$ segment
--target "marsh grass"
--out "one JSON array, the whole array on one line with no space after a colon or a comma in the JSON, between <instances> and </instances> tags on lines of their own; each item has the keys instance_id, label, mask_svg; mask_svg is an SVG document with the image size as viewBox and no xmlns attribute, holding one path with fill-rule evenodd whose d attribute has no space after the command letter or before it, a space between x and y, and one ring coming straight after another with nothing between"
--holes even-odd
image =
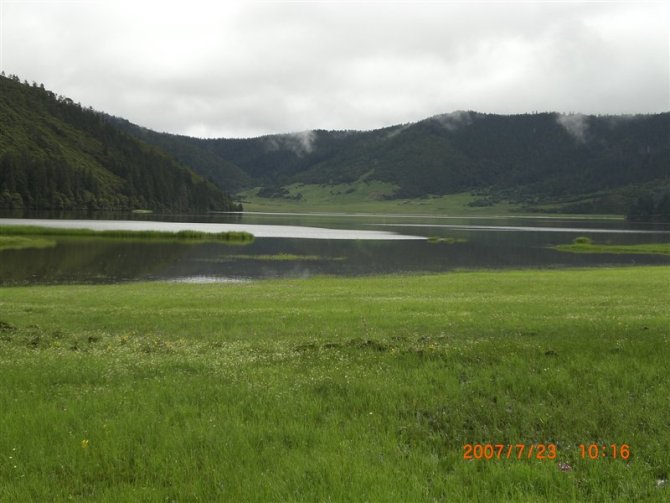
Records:
<instances>
[{"instance_id":1,"label":"marsh grass","mask_svg":"<svg viewBox=\"0 0 670 503\"><path fill-rule=\"evenodd\" d=\"M436 236L431 236L426 240L432 244L440 244L438 243L447 244L451 244L466 243L468 240L465 238L446 237Z\"/></svg>"},{"instance_id":2,"label":"marsh grass","mask_svg":"<svg viewBox=\"0 0 670 503\"><path fill-rule=\"evenodd\" d=\"M6 236L0 235L0 251L5 250L17 250L29 248L48 248L56 245L56 241L41 238L18 236Z\"/></svg>"},{"instance_id":3,"label":"marsh grass","mask_svg":"<svg viewBox=\"0 0 670 503\"><path fill-rule=\"evenodd\" d=\"M670 255L670 243L649 243L629 245L593 243L591 239L587 237L579 237L574 240L572 244L564 244L551 247L559 251L575 253L598 253L621 254L647 254Z\"/></svg>"},{"instance_id":4,"label":"marsh grass","mask_svg":"<svg viewBox=\"0 0 670 503\"><path fill-rule=\"evenodd\" d=\"M656 482L668 479L670 463L669 336L670 267L454 273L445 275L263 281L245 284L201 285L153 283L95 286L0 288L0 500L5 501L191 501L352 501L668 501L668 488ZM470 442L512 443L555 442L560 447L558 460L463 461L463 444ZM579 443L630 444L631 460L580 460Z\"/></svg>"},{"instance_id":5,"label":"marsh grass","mask_svg":"<svg viewBox=\"0 0 670 503\"><path fill-rule=\"evenodd\" d=\"M163 231L104 230L100 231L88 229L53 228L52 227L22 226L0 226L0 237L9 236L35 236L74 237L149 240L203 241L219 241L235 243L247 243L253 241L253 235L245 232L232 232L210 233L198 231L184 230L175 232Z\"/></svg>"},{"instance_id":6,"label":"marsh grass","mask_svg":"<svg viewBox=\"0 0 670 503\"><path fill-rule=\"evenodd\" d=\"M315 255L303 255L287 253L279 253L277 254L247 254L227 255L226 258L234 259L249 260L272 261L323 261L327 260L332 261L338 261L345 260L345 257L330 257Z\"/></svg>"}]
</instances>

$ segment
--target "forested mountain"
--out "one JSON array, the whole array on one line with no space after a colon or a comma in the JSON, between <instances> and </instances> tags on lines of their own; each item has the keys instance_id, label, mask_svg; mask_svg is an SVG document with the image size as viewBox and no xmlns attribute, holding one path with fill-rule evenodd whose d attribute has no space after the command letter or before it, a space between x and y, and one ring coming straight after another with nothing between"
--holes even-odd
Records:
<instances>
[{"instance_id":1,"label":"forested mountain","mask_svg":"<svg viewBox=\"0 0 670 503\"><path fill-rule=\"evenodd\" d=\"M594 195L589 203L563 209L583 212L624 212L638 195L667 190L670 183L670 113L628 116L593 116L544 113L505 116L472 112L457 112L433 117L416 123L395 126L367 132L318 130L294 134L273 135L247 139L199 139L155 133L122 121L115 122L129 132L162 148L199 172L221 183L228 181L236 187L264 186L270 195L276 187L293 183L330 184L352 182L361 178L390 182L398 186L393 197L406 198L474 191L482 195L482 201L502 198L528 204L546 201L565 201L579 195Z\"/></svg>"},{"instance_id":2,"label":"forested mountain","mask_svg":"<svg viewBox=\"0 0 670 503\"><path fill-rule=\"evenodd\" d=\"M177 211L194 211L239 209L222 190L156 148L140 141L110 124L102 115L44 89L36 84L21 83L17 77L6 78L3 74L0 78L0 208L65 209L147 209Z\"/></svg>"},{"instance_id":3,"label":"forested mountain","mask_svg":"<svg viewBox=\"0 0 670 503\"><path fill-rule=\"evenodd\" d=\"M243 139L201 139L156 132L80 106L41 87L2 76L0 80L0 208L117 209L149 208L175 211L240 209L222 191L233 192L252 187L263 187L262 195L279 196L285 193L280 187L296 183L330 185L364 180L389 182L395 189L383 197L410 198L470 191L477 195L480 206L503 200L539 208L549 203L560 211L657 213L670 186L670 113L628 116L592 116L543 113L505 116L461 111L432 117L423 121L370 131L311 131Z\"/></svg>"}]
</instances>

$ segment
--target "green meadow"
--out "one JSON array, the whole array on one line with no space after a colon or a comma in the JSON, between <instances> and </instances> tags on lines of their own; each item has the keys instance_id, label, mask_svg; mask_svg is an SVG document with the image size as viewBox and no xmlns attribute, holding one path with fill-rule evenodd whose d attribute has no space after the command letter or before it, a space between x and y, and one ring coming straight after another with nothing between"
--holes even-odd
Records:
<instances>
[{"instance_id":1,"label":"green meadow","mask_svg":"<svg viewBox=\"0 0 670 503\"><path fill-rule=\"evenodd\" d=\"M466 192L442 195L430 195L414 198L397 198L393 195L399 187L390 183L376 180L360 179L354 182L330 185L298 183L284 186L285 191L284 197L263 197L259 195L259 188L249 189L239 192L236 196L243 204L246 212L287 212L291 213L328 212L341 213L344 207L349 213L367 213L393 215L414 215L480 217L490 217L517 216L579 219L592 218L612 220L623 220L623 216L616 214L585 215L567 211L571 204L589 204L595 198L583 197L558 202L534 203L510 202L509 200Z\"/></svg>"},{"instance_id":2,"label":"green meadow","mask_svg":"<svg viewBox=\"0 0 670 503\"><path fill-rule=\"evenodd\" d=\"M0 501L605 501L668 501L670 497L670 372L670 267L460 272L439 275L258 281L242 284L135 283L95 286L68 285L0 288ZM556 444L557 459L464 459L465 443L516 445ZM630 446L629 459L582 458L579 445Z\"/></svg>"},{"instance_id":3,"label":"green meadow","mask_svg":"<svg viewBox=\"0 0 670 503\"><path fill-rule=\"evenodd\" d=\"M237 196L243 203L246 211L273 212L341 212L344 207L349 212L388 214L453 215L483 216L498 215L523 214L528 213L517 206L506 203L497 203L485 206L469 206L479 198L469 193L463 193L440 196L428 196L424 198L402 199L391 198L397 187L390 183L375 181L360 180L352 183L329 185L307 184L298 183L286 186L287 197L259 197L257 188L241 192Z\"/></svg>"}]
</instances>

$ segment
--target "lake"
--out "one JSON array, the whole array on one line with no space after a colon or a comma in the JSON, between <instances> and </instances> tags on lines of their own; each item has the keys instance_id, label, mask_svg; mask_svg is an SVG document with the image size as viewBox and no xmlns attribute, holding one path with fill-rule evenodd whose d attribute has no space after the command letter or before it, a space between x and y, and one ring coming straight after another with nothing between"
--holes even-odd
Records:
<instances>
[{"instance_id":1,"label":"lake","mask_svg":"<svg viewBox=\"0 0 670 503\"><path fill-rule=\"evenodd\" d=\"M348 276L397 273L442 272L462 269L543 268L670 264L670 257L657 255L597 254L577 254L555 251L550 246L571 243L577 236L587 236L597 243L628 244L670 242L670 228L666 226L637 226L615 219L528 217L505 216L482 218L402 215L296 214L243 213L194 216L95 214L86 219L64 218L16 219L0 218L0 225L18 224L101 229L172 230L188 229L209 231L246 230L256 236L254 243L243 245L57 237L55 247L0 251L0 285L72 283L107 283L142 280L163 280L189 282L237 282L268 278L338 275ZM447 238L450 242L429 242L428 237Z\"/></svg>"}]
</instances>

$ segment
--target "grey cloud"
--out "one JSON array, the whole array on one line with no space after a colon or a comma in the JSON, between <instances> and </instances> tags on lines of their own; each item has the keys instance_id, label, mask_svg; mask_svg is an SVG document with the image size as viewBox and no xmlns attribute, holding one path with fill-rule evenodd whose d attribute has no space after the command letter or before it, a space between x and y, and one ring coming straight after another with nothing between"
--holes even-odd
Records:
<instances>
[{"instance_id":1,"label":"grey cloud","mask_svg":"<svg viewBox=\"0 0 670 503\"><path fill-rule=\"evenodd\" d=\"M410 124L402 124L404 125L400 125L393 127L392 126L386 135L385 138L387 140L394 138L404 131L410 127Z\"/></svg>"},{"instance_id":2,"label":"grey cloud","mask_svg":"<svg viewBox=\"0 0 670 503\"><path fill-rule=\"evenodd\" d=\"M437 115L432 118L436 120L445 128L451 131L454 131L464 126L469 126L472 122L471 112L466 111L454 111L454 112Z\"/></svg>"},{"instance_id":3,"label":"grey cloud","mask_svg":"<svg viewBox=\"0 0 670 503\"><path fill-rule=\"evenodd\" d=\"M6 3L3 8L3 69L97 108L158 130L202 136L247 136L318 129L368 129L410 122L451 110L471 110L490 113L518 113L546 111L611 114L656 112L668 110L668 5L647 3L461 3L203 2L138 2Z\"/></svg>"},{"instance_id":4,"label":"grey cloud","mask_svg":"<svg viewBox=\"0 0 670 503\"><path fill-rule=\"evenodd\" d=\"M585 143L587 139L588 125L588 118L582 114L569 114L565 115L559 114L556 119L558 124L562 126L575 140L581 143Z\"/></svg>"},{"instance_id":5,"label":"grey cloud","mask_svg":"<svg viewBox=\"0 0 670 503\"><path fill-rule=\"evenodd\" d=\"M270 136L266 138L266 148L271 151L282 149L288 149L292 151L300 157L313 151L316 135L313 131L304 131L300 132Z\"/></svg>"}]
</instances>

